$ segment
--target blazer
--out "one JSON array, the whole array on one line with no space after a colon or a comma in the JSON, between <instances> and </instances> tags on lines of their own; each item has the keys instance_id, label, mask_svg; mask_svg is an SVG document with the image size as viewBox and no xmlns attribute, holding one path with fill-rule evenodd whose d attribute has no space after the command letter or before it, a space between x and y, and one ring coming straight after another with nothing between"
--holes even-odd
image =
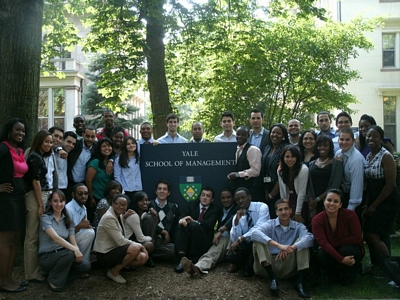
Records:
<instances>
[{"instance_id":1,"label":"blazer","mask_svg":"<svg viewBox=\"0 0 400 300\"><path fill-rule=\"evenodd\" d=\"M84 144L84 142L83 137L82 139L78 139L74 148L68 153L67 162L67 170L68 180L69 182L73 182L72 169L77 161L82 151ZM91 154L93 155L95 150L96 144L96 142L94 142L91 149Z\"/></svg>"},{"instance_id":2,"label":"blazer","mask_svg":"<svg viewBox=\"0 0 400 300\"><path fill-rule=\"evenodd\" d=\"M0 173L0 183L10 183L14 186L15 186L14 177L14 165L12 157L8 147L4 143L0 142L0 164L3 170Z\"/></svg>"},{"instance_id":3,"label":"blazer","mask_svg":"<svg viewBox=\"0 0 400 300\"><path fill-rule=\"evenodd\" d=\"M98 225L96 236L94 244L93 250L100 253L107 253L112 250L118 247L126 245L126 244L135 243L124 237L125 228L123 224L121 225L111 206L103 216L100 221Z\"/></svg>"},{"instance_id":4,"label":"blazer","mask_svg":"<svg viewBox=\"0 0 400 300\"><path fill-rule=\"evenodd\" d=\"M331 172L328 184L327 189L328 190L332 188L340 188L341 186L343 174L343 162L336 159L334 159L332 165L332 172ZM310 169L307 190L307 195L313 199L320 195L315 195L314 187L313 182L311 176L311 171L314 166L316 161L314 160L310 162L309 163L309 171Z\"/></svg>"},{"instance_id":5,"label":"blazer","mask_svg":"<svg viewBox=\"0 0 400 300\"><path fill-rule=\"evenodd\" d=\"M226 226L228 230L227 231L229 232L232 226L232 218L236 215L237 211L239 208L236 204L235 202L234 202L225 219L222 220L223 214L223 208L221 208L221 213L218 218L218 224L217 229L222 228L220 227Z\"/></svg>"},{"instance_id":6,"label":"blazer","mask_svg":"<svg viewBox=\"0 0 400 300\"><path fill-rule=\"evenodd\" d=\"M198 222L203 229L206 234L208 240L212 241L214 234L214 228L219 216L221 213L221 211L217 205L212 202L204 214L203 220ZM200 201L199 199L189 202L187 206L181 210L181 217L190 216L195 220L198 220L200 213Z\"/></svg>"},{"instance_id":7,"label":"blazer","mask_svg":"<svg viewBox=\"0 0 400 300\"><path fill-rule=\"evenodd\" d=\"M259 150L260 149L262 153L263 155L264 153L265 147L270 144L270 140L269 136L270 132L264 128L264 130L261 141ZM251 141L251 137L250 137L249 136L248 142L250 143ZM251 133L250 135L251 136Z\"/></svg>"}]
</instances>

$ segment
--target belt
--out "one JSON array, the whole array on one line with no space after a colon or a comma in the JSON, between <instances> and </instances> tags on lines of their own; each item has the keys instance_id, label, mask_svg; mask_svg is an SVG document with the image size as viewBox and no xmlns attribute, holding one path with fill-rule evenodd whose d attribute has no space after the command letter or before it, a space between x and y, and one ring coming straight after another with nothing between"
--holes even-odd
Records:
<instances>
[{"instance_id":1,"label":"belt","mask_svg":"<svg viewBox=\"0 0 400 300\"><path fill-rule=\"evenodd\" d=\"M39 256L52 254L55 253L65 250L67 249L65 248L60 248L50 251L40 253Z\"/></svg>"}]
</instances>

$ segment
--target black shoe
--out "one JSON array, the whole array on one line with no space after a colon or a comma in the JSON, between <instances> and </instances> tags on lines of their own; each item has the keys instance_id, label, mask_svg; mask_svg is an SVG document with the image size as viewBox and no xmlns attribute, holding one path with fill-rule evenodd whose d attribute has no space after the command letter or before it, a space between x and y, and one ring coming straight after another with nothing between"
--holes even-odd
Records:
<instances>
[{"instance_id":1,"label":"black shoe","mask_svg":"<svg viewBox=\"0 0 400 300\"><path fill-rule=\"evenodd\" d=\"M179 262L179 263L175 268L175 272L180 273L182 273L184 270L181 262Z\"/></svg>"},{"instance_id":2,"label":"black shoe","mask_svg":"<svg viewBox=\"0 0 400 300\"><path fill-rule=\"evenodd\" d=\"M400 286L400 268L399 264L395 261L391 260L391 257L389 257L384 260L384 267L386 271L389 275L392 280L399 286Z\"/></svg>"},{"instance_id":3,"label":"black shoe","mask_svg":"<svg viewBox=\"0 0 400 300\"><path fill-rule=\"evenodd\" d=\"M275 295L279 293L279 285L277 281L275 280L277 279L274 279L270 281L269 289L270 293Z\"/></svg>"},{"instance_id":4,"label":"black shoe","mask_svg":"<svg viewBox=\"0 0 400 300\"><path fill-rule=\"evenodd\" d=\"M20 287L21 286L25 287L29 285L30 282L28 281L23 281L20 283Z\"/></svg>"},{"instance_id":5,"label":"black shoe","mask_svg":"<svg viewBox=\"0 0 400 300\"><path fill-rule=\"evenodd\" d=\"M305 290L302 283L297 283L294 287L294 288L297 292L299 296L299 297L308 299L309 297L310 299L310 296Z\"/></svg>"},{"instance_id":6,"label":"black shoe","mask_svg":"<svg viewBox=\"0 0 400 300\"><path fill-rule=\"evenodd\" d=\"M26 291L26 287L24 286L19 286L17 289L13 290L8 290L1 287L0 286L0 290L1 292L12 293L17 293L21 292Z\"/></svg>"},{"instance_id":7,"label":"black shoe","mask_svg":"<svg viewBox=\"0 0 400 300\"><path fill-rule=\"evenodd\" d=\"M150 256L145 264L146 267L153 268L155 267L155 264L151 258Z\"/></svg>"},{"instance_id":8,"label":"black shoe","mask_svg":"<svg viewBox=\"0 0 400 300\"><path fill-rule=\"evenodd\" d=\"M247 267L244 267L242 275L244 276L242 277L250 277L254 276L254 271L252 267L251 267L245 266Z\"/></svg>"}]
</instances>

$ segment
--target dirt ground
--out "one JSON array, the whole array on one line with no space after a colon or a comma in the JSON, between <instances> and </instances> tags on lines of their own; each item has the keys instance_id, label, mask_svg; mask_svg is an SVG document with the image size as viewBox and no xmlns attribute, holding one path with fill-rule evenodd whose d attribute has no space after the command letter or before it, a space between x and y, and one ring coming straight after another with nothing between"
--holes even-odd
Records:
<instances>
[{"instance_id":1,"label":"dirt ground","mask_svg":"<svg viewBox=\"0 0 400 300\"><path fill-rule=\"evenodd\" d=\"M224 262L208 273L192 279L187 273L178 274L174 272L174 263L158 262L155 268L142 267L132 272L123 272L122 276L127 280L127 284L118 284L107 278L105 270L98 267L94 263L91 273L91 277L87 279L78 279L67 284L62 293L53 293L45 283L30 283L26 291L16 294L0 293L0 299L266 299L270 298L281 299L300 299L293 289L295 281L280 281L280 297L272 297L268 291L268 280L259 277L243 278L240 273L231 274L227 272L229 264ZM15 279L23 279L23 271L22 266L18 266L14 269Z\"/></svg>"}]
</instances>

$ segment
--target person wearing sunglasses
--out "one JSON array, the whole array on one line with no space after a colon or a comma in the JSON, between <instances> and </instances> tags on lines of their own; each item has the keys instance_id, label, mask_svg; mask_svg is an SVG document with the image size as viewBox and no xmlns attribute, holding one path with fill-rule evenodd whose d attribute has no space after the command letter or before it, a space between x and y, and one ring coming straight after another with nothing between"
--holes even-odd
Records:
<instances>
[{"instance_id":1,"label":"person wearing sunglasses","mask_svg":"<svg viewBox=\"0 0 400 300\"><path fill-rule=\"evenodd\" d=\"M85 205L88 199L88 195L89 195L87 187L82 183L78 183L73 187L72 194L73 199L66 205L66 209L70 218L73 222L75 226L75 236L77 244L83 255L86 260L90 262L90 254L92 246L95 236L95 232L93 228L87 218L87 211ZM88 277L87 275L84 277Z\"/></svg>"}]
</instances>

